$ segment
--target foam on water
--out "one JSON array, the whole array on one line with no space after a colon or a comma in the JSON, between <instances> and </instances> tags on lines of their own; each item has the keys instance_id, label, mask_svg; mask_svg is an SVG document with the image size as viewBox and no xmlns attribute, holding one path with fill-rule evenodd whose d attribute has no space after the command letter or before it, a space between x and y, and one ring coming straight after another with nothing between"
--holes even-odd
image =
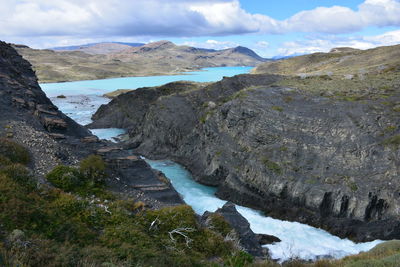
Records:
<instances>
[{"instance_id":1,"label":"foam on water","mask_svg":"<svg viewBox=\"0 0 400 267\"><path fill-rule=\"evenodd\" d=\"M299 223L279 220L262 215L259 211L237 205L237 209L249 222L252 230L256 233L262 233L272 235L279 237L282 241L278 243L267 246L273 259L279 259L280 262L297 257L306 260L313 260L322 257L330 257L339 258L371 249L382 241L378 240L371 242L361 243L357 244L347 239L341 239L323 230ZM189 172L179 165L170 161L158 161L146 160L153 168L162 171L171 181L176 190L182 195L186 203L192 206L196 213L201 215L206 211L214 211L222 206L227 202L217 198L214 194L217 189L196 183L192 178Z\"/></svg>"},{"instance_id":2,"label":"foam on water","mask_svg":"<svg viewBox=\"0 0 400 267\"><path fill-rule=\"evenodd\" d=\"M88 124L92 122L91 117L96 111L100 105L109 103L110 99L101 96L95 95L70 95L65 98L50 97L50 100L64 113L70 117L78 123L82 125Z\"/></svg>"},{"instance_id":3,"label":"foam on water","mask_svg":"<svg viewBox=\"0 0 400 267\"><path fill-rule=\"evenodd\" d=\"M116 142L115 141L115 137L117 137L121 135L126 133L127 132L123 129L117 128L104 128L100 129L90 129L91 133L95 135L101 139L105 139L108 140Z\"/></svg>"}]
</instances>

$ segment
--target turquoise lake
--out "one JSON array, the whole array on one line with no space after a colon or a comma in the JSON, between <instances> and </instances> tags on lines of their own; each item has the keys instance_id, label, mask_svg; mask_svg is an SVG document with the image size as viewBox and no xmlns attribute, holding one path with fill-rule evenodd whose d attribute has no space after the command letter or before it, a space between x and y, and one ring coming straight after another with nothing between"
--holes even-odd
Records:
<instances>
[{"instance_id":1,"label":"turquoise lake","mask_svg":"<svg viewBox=\"0 0 400 267\"><path fill-rule=\"evenodd\" d=\"M63 95L67 96L76 95L100 95L119 89L136 89L142 87L146 87L157 86L176 81L183 80L199 82L212 82L221 80L225 76L229 77L240 74L247 73L253 68L251 67L217 67L213 68L206 68L200 71L186 72L180 75L166 76L133 77L115 78L109 79L81 81L57 83L50 83L40 84L41 88L45 91L48 97L54 97L58 95Z\"/></svg>"}]
</instances>

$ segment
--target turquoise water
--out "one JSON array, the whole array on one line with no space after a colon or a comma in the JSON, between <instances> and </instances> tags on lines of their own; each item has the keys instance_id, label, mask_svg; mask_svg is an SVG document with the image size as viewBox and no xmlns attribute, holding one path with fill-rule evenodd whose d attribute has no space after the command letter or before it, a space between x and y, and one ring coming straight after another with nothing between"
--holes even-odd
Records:
<instances>
[{"instance_id":1,"label":"turquoise water","mask_svg":"<svg viewBox=\"0 0 400 267\"><path fill-rule=\"evenodd\" d=\"M271 245L267 245L271 257L281 262L293 258L300 258L306 260L313 260L317 258L329 256L336 258L340 258L352 254L356 254L362 251L367 251L382 242L380 240L358 244L346 239L341 239L323 230L299 223L279 220L266 216L255 210L241 206L236 205L237 210L249 221L251 229L256 233L260 233L272 235L279 237L282 241ZM162 171L170 180L176 190L182 195L185 202L193 208L196 213L201 215L206 211L214 211L224 205L226 201L220 199L215 196L216 189L215 188L202 185L194 181L190 173L180 165L170 161L161 161L145 160L150 164L152 168Z\"/></svg>"},{"instance_id":2,"label":"turquoise water","mask_svg":"<svg viewBox=\"0 0 400 267\"><path fill-rule=\"evenodd\" d=\"M185 80L199 82L212 82L221 80L225 76L229 77L240 74L247 73L253 68L251 67L218 67L214 68L206 68L201 71L189 72L180 75L166 76L133 77L115 78L109 79L81 81L58 83L50 83L40 84L41 88L45 91L48 97L54 97L62 94L67 96L76 95L101 95L119 89L135 89L143 87L159 86L174 81Z\"/></svg>"},{"instance_id":3,"label":"turquoise water","mask_svg":"<svg viewBox=\"0 0 400 267\"><path fill-rule=\"evenodd\" d=\"M115 138L126 133L127 132L123 129L117 128L104 128L100 129L91 129L92 134L97 136L98 138L113 141L115 141Z\"/></svg>"}]
</instances>

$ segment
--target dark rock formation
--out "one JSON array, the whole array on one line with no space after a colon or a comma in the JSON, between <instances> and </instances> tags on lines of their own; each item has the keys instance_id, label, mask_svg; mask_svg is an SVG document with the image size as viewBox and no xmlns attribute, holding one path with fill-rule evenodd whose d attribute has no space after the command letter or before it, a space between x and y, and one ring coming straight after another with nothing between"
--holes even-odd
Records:
<instances>
[{"instance_id":1,"label":"dark rock formation","mask_svg":"<svg viewBox=\"0 0 400 267\"><path fill-rule=\"evenodd\" d=\"M164 176L150 167L146 162L117 147L107 142L101 142L86 129L58 110L46 96L37 83L37 79L29 63L25 60L8 44L0 41L0 137L7 137L27 147L32 155L31 168L41 183L47 183L44 177L51 169L60 164L75 165L83 158L91 154L100 154L107 163L109 176L107 182L111 190L125 197L129 197L144 201L148 206L157 207L164 205L173 205L183 203L179 195Z\"/></svg>"},{"instance_id":2,"label":"dark rock formation","mask_svg":"<svg viewBox=\"0 0 400 267\"><path fill-rule=\"evenodd\" d=\"M257 238L260 245L265 245L274 243L279 242L281 242L281 239L272 235L264 234L256 234Z\"/></svg>"},{"instance_id":3,"label":"dark rock formation","mask_svg":"<svg viewBox=\"0 0 400 267\"><path fill-rule=\"evenodd\" d=\"M239 239L240 246L251 255L259 257L263 256L263 250L260 244L258 236L250 229L250 225L246 219L237 211L235 206L232 202L227 202L222 208L218 209L215 213L221 215L229 224L236 233ZM210 216L211 212L205 212L202 217L202 221L207 221L207 218Z\"/></svg>"},{"instance_id":4,"label":"dark rock formation","mask_svg":"<svg viewBox=\"0 0 400 267\"><path fill-rule=\"evenodd\" d=\"M117 97L107 106L103 106L93 118L103 126L129 128L130 141L127 145L146 156L156 158L170 158L185 165L199 182L210 185L218 186L218 197L265 211L268 215L283 219L293 220L324 228L337 235L359 241L400 238L400 210L400 166L399 133L400 117L390 103L400 103L399 87L391 88L391 94L382 99L373 98L362 101L344 101L294 89L271 86L283 77L270 75L240 75L194 90L186 90L163 96L157 89L140 89Z\"/></svg>"}]
</instances>

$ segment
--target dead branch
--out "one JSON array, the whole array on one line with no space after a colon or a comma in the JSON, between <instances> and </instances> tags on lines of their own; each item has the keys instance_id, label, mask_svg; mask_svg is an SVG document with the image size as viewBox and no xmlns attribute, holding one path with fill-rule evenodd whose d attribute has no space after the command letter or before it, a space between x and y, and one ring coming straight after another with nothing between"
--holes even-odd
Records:
<instances>
[{"instance_id":1,"label":"dead branch","mask_svg":"<svg viewBox=\"0 0 400 267\"><path fill-rule=\"evenodd\" d=\"M173 236L173 234L177 234L183 236L185 238L186 246L190 248L189 244L190 244L193 240L188 237L184 232L190 233L195 231L195 229L187 227L188 228L177 228L169 232L168 232L171 239L175 244L176 240Z\"/></svg>"},{"instance_id":2,"label":"dead branch","mask_svg":"<svg viewBox=\"0 0 400 267\"><path fill-rule=\"evenodd\" d=\"M159 217L158 215L155 220L154 219L150 225L149 230L151 230L157 226L157 222L158 224L162 222L158 219Z\"/></svg>"}]
</instances>

